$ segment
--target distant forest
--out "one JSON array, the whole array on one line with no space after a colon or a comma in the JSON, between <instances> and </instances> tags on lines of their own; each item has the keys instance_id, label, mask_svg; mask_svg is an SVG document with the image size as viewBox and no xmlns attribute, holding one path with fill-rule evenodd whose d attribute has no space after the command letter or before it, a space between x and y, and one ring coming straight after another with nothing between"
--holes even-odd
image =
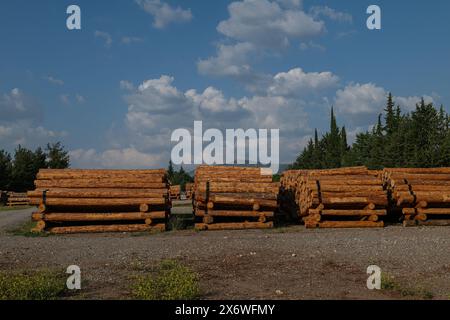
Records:
<instances>
[{"instance_id":1,"label":"distant forest","mask_svg":"<svg viewBox=\"0 0 450 320\"><path fill-rule=\"evenodd\" d=\"M364 165L372 169L381 169L385 167L435 167L450 166L450 118L442 106L438 109L431 103L425 103L424 98L416 105L416 109L410 113L403 113L400 107L394 103L392 94L389 94L384 112L378 116L378 120L370 131L358 134L352 146L348 146L346 127L338 127L333 109L331 111L330 131L319 137L316 129L314 138L309 141L306 147L291 166L292 169L322 169Z\"/></svg>"}]
</instances>

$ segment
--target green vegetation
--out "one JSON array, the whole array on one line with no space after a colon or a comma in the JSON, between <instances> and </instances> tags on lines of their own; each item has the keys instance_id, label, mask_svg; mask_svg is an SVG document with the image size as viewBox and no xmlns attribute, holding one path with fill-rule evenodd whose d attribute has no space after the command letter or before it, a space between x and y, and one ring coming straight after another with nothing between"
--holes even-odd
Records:
<instances>
[{"instance_id":1,"label":"green vegetation","mask_svg":"<svg viewBox=\"0 0 450 320\"><path fill-rule=\"evenodd\" d=\"M132 294L135 299L144 300L191 300L199 297L200 291L198 281L198 275L188 268L180 264L176 261L170 260L163 260L160 264L154 271L153 274L139 277L132 287Z\"/></svg>"},{"instance_id":2,"label":"green vegetation","mask_svg":"<svg viewBox=\"0 0 450 320\"><path fill-rule=\"evenodd\" d=\"M402 114L400 107L396 105L391 94L389 94L384 113L379 115L378 120L371 130L357 135L355 143L348 147L345 127L339 128L332 108L331 112L330 131L320 138L316 129L314 139L310 140L307 146L292 165L292 169L322 169L364 165L372 169L380 169L384 167L433 167L450 166L450 118L442 106L437 110L432 103L427 104L423 99L416 105L416 109L412 113Z\"/></svg>"},{"instance_id":3,"label":"green vegetation","mask_svg":"<svg viewBox=\"0 0 450 320\"><path fill-rule=\"evenodd\" d=\"M62 297L66 291L65 276L61 273L46 271L38 271L31 273L14 273L0 272L0 300L53 300Z\"/></svg>"},{"instance_id":4,"label":"green vegetation","mask_svg":"<svg viewBox=\"0 0 450 320\"><path fill-rule=\"evenodd\" d=\"M60 169L69 167L70 163L69 159L69 155L60 142L53 144L48 144L45 151L39 147L34 152L19 145L15 151L14 158L7 152L3 150L0 150L0 190L6 190L19 192L23 192L29 190L34 189L34 181L39 170L43 168Z\"/></svg>"},{"instance_id":5,"label":"green vegetation","mask_svg":"<svg viewBox=\"0 0 450 320\"><path fill-rule=\"evenodd\" d=\"M50 235L49 233L41 232L33 232L32 229L36 227L36 222L34 222L30 220L29 220L24 223L10 230L7 232L15 236L34 237L46 237Z\"/></svg>"},{"instance_id":6,"label":"green vegetation","mask_svg":"<svg viewBox=\"0 0 450 320\"><path fill-rule=\"evenodd\" d=\"M422 288L415 287L415 288L410 287L406 288L396 281L393 276L384 273L382 274L381 289L384 290L395 292L399 294L404 297L414 297L424 299L433 299L434 297L433 293Z\"/></svg>"},{"instance_id":7,"label":"green vegetation","mask_svg":"<svg viewBox=\"0 0 450 320\"><path fill-rule=\"evenodd\" d=\"M181 187L181 191L185 191L185 187L186 183L189 183L194 181L192 177L186 172L182 166L180 168L177 172L174 168L172 161L169 161L169 165L167 170L167 174L169 181L172 185L180 185Z\"/></svg>"}]
</instances>

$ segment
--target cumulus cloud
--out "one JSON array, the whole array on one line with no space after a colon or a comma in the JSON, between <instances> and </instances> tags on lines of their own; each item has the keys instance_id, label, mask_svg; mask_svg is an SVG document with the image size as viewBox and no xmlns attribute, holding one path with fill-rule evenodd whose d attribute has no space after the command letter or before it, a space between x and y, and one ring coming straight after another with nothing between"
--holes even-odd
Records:
<instances>
[{"instance_id":1,"label":"cumulus cloud","mask_svg":"<svg viewBox=\"0 0 450 320\"><path fill-rule=\"evenodd\" d=\"M255 46L247 42L243 42L232 45L219 44L217 48L217 55L204 60L200 60L197 65L199 73L207 75L224 76L240 77L251 73L251 66L248 64L249 54L254 53L256 49Z\"/></svg>"},{"instance_id":2,"label":"cumulus cloud","mask_svg":"<svg viewBox=\"0 0 450 320\"><path fill-rule=\"evenodd\" d=\"M148 154L139 151L132 147L121 149L112 149L101 152L98 152L94 149L79 149L73 150L69 153L73 166L81 168L85 167L92 168L150 168L159 166L161 162L166 161L161 156Z\"/></svg>"},{"instance_id":3,"label":"cumulus cloud","mask_svg":"<svg viewBox=\"0 0 450 320\"><path fill-rule=\"evenodd\" d=\"M152 16L154 20L153 25L155 28L162 29L172 23L177 23L188 22L192 20L193 16L190 9L183 9L180 7L173 7L166 3L162 1L158 0L136 0L136 2L141 8Z\"/></svg>"},{"instance_id":4,"label":"cumulus cloud","mask_svg":"<svg viewBox=\"0 0 450 320\"><path fill-rule=\"evenodd\" d=\"M353 22L353 18L351 14L343 12L338 11L327 6L312 6L309 12L315 18L326 17L332 20L340 22L352 23Z\"/></svg>"},{"instance_id":5,"label":"cumulus cloud","mask_svg":"<svg viewBox=\"0 0 450 320\"><path fill-rule=\"evenodd\" d=\"M94 33L94 36L103 40L104 42L105 47L110 48L113 42L112 37L109 33L101 31L96 30Z\"/></svg>"},{"instance_id":6,"label":"cumulus cloud","mask_svg":"<svg viewBox=\"0 0 450 320\"><path fill-rule=\"evenodd\" d=\"M58 132L46 129L42 124L43 120L43 108L35 99L27 95L18 88L14 88L8 93L0 95L0 114L2 115L0 119L0 144L6 148L14 148L19 144L30 147L34 147L37 145L47 143L67 134L63 132Z\"/></svg>"},{"instance_id":7,"label":"cumulus cloud","mask_svg":"<svg viewBox=\"0 0 450 320\"><path fill-rule=\"evenodd\" d=\"M335 87L339 84L339 78L331 72L316 72L306 73L300 68L296 68L285 72L279 73L274 76L273 83L268 89L269 95L288 96L301 96L312 93L315 94L319 93L323 90Z\"/></svg>"},{"instance_id":8,"label":"cumulus cloud","mask_svg":"<svg viewBox=\"0 0 450 320\"><path fill-rule=\"evenodd\" d=\"M44 76L43 78L49 82L49 83L61 86L64 85L64 81L55 77L51 76Z\"/></svg>"},{"instance_id":9,"label":"cumulus cloud","mask_svg":"<svg viewBox=\"0 0 450 320\"><path fill-rule=\"evenodd\" d=\"M386 92L383 88L379 87L372 83L361 84L357 83L347 85L344 89L337 90L335 101L335 107L341 112L346 114L377 113L386 101Z\"/></svg>"},{"instance_id":10,"label":"cumulus cloud","mask_svg":"<svg viewBox=\"0 0 450 320\"><path fill-rule=\"evenodd\" d=\"M316 20L298 8L282 8L279 3L266 0L243 0L245 1L234 2L229 5L228 10L230 15L228 19L219 23L217 30L222 34L232 39L242 42L247 42L259 45L265 47L282 46L287 46L290 39L300 39L320 35L325 29L324 22Z\"/></svg>"}]
</instances>

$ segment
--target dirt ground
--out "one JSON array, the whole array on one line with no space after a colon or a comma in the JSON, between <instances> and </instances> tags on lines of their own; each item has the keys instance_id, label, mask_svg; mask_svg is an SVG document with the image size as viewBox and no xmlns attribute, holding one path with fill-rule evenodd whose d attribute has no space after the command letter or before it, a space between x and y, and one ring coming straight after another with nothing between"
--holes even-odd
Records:
<instances>
[{"instance_id":1,"label":"dirt ground","mask_svg":"<svg viewBox=\"0 0 450 320\"><path fill-rule=\"evenodd\" d=\"M7 231L29 220L31 210L0 212L0 271L12 271L49 268L62 271L74 264L81 267L83 287L79 299L128 299L132 276L146 273L152 267L164 259L175 259L192 268L199 274L203 299L430 299L450 299L450 227L432 227L404 228L400 226L389 226L383 229L337 229L307 230L300 226L269 230L245 230L208 232L180 231L155 234L107 234L30 237L14 235ZM383 290L367 290L367 267L373 264L379 266L383 272L393 278L396 288Z\"/></svg>"}]
</instances>

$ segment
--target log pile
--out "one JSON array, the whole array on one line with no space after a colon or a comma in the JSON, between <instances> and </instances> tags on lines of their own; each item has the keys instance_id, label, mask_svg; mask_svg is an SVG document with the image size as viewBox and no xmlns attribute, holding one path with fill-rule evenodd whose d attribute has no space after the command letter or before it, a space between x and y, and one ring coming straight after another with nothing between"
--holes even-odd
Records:
<instances>
[{"instance_id":1,"label":"log pile","mask_svg":"<svg viewBox=\"0 0 450 320\"><path fill-rule=\"evenodd\" d=\"M25 206L29 205L29 201L26 193L7 192L7 206L11 207L20 206Z\"/></svg>"},{"instance_id":2,"label":"log pile","mask_svg":"<svg viewBox=\"0 0 450 320\"><path fill-rule=\"evenodd\" d=\"M280 210L285 213L287 217L291 220L296 221L300 221L300 205L301 205L299 197L300 193L296 191L299 190L299 185L302 176L308 173L308 170L287 170L282 173L280 181Z\"/></svg>"},{"instance_id":3,"label":"log pile","mask_svg":"<svg viewBox=\"0 0 450 320\"><path fill-rule=\"evenodd\" d=\"M192 199L193 191L193 187L194 187L193 183L186 183L185 186L185 191L186 199Z\"/></svg>"},{"instance_id":4,"label":"log pile","mask_svg":"<svg viewBox=\"0 0 450 320\"><path fill-rule=\"evenodd\" d=\"M274 217L278 207L279 183L272 183L272 175L259 168L216 166L201 166L196 169L194 187L194 205L196 221L196 229L203 230L242 229L259 228L272 228Z\"/></svg>"},{"instance_id":5,"label":"log pile","mask_svg":"<svg viewBox=\"0 0 450 320\"><path fill-rule=\"evenodd\" d=\"M169 190L170 200L180 200L181 196L181 186L179 185L171 185Z\"/></svg>"},{"instance_id":6,"label":"log pile","mask_svg":"<svg viewBox=\"0 0 450 320\"><path fill-rule=\"evenodd\" d=\"M307 228L335 228L358 227L384 227L384 222L379 220L381 216L387 216L388 195L383 189L381 180L378 172L371 172L365 167L354 167L324 170L300 170L296 172L288 172L282 179L282 193L287 194L292 194L290 203L297 211L298 218L302 220ZM288 192L289 188L293 189Z\"/></svg>"},{"instance_id":7,"label":"log pile","mask_svg":"<svg viewBox=\"0 0 450 320\"><path fill-rule=\"evenodd\" d=\"M383 172L383 180L385 187L391 195L393 207L401 211L401 217L404 226L427 225L450 225L450 168L396 168L394 169L385 169Z\"/></svg>"},{"instance_id":8,"label":"log pile","mask_svg":"<svg viewBox=\"0 0 450 320\"><path fill-rule=\"evenodd\" d=\"M32 219L38 223L35 231L47 231L58 234L94 232L125 232L132 231L165 230L169 204L168 193L168 187L165 170L86 170L66 169L62 170L42 169L38 173L34 191L27 192L31 205L38 205L38 211L32 214Z\"/></svg>"}]
</instances>

